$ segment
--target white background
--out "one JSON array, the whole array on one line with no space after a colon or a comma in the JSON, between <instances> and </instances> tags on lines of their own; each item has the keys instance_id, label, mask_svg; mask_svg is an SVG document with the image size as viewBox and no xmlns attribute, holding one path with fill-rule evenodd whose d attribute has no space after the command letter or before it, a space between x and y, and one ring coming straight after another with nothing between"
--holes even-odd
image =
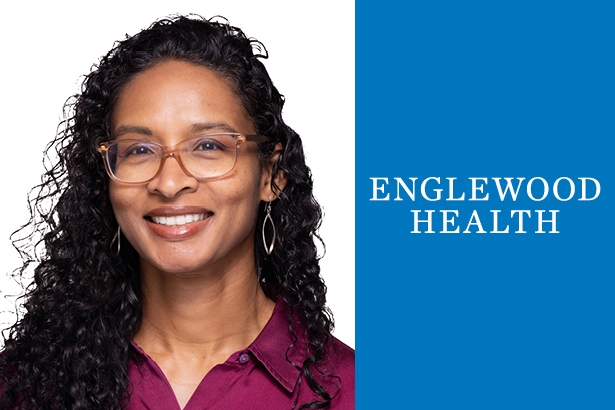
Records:
<instances>
[{"instance_id":1,"label":"white background","mask_svg":"<svg viewBox=\"0 0 615 410\"><path fill-rule=\"evenodd\" d=\"M42 152L55 133L65 99L79 91L80 82L93 64L112 47L114 42L145 28L156 19L173 14L197 13L205 17L223 15L233 25L241 28L247 35L263 42L271 57L264 62L276 86L286 97L284 120L303 138L308 164L313 171L315 196L324 209L324 221L320 232L328 249L321 263L322 273L328 288L328 302L336 321L335 335L350 346L355 347L354 330L354 2L349 0L298 2L265 0L257 1L166 1L47 2L23 2L0 6L2 18L0 59L1 105L0 113L2 196L2 217L0 223L0 327L5 328L15 320L15 298L10 296L21 290L8 275L21 263L9 240L10 234L28 220L26 201L28 190L39 182L43 171Z\"/></svg>"}]
</instances>

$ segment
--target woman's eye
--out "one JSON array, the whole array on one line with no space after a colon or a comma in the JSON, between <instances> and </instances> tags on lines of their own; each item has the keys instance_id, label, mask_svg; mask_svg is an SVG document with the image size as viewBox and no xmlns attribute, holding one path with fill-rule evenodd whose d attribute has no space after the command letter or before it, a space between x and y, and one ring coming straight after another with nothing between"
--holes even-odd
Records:
<instances>
[{"instance_id":1,"label":"woman's eye","mask_svg":"<svg viewBox=\"0 0 615 410\"><path fill-rule=\"evenodd\" d=\"M153 152L152 148L150 146L144 145L135 145L137 146L132 146L125 151L125 156L141 155L152 154Z\"/></svg>"},{"instance_id":2,"label":"woman's eye","mask_svg":"<svg viewBox=\"0 0 615 410\"><path fill-rule=\"evenodd\" d=\"M205 140L200 140L196 145L195 150L198 151L211 151L224 149L224 146L219 142L215 140L209 139Z\"/></svg>"}]
</instances>

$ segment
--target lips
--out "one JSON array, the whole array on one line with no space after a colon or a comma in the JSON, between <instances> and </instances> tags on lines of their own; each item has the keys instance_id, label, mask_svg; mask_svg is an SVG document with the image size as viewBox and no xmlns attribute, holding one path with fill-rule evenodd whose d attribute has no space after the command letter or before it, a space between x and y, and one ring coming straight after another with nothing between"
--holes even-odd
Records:
<instances>
[{"instance_id":1,"label":"lips","mask_svg":"<svg viewBox=\"0 0 615 410\"><path fill-rule=\"evenodd\" d=\"M200 232L208 223L213 214L213 212L204 209L200 207L166 207L153 210L147 213L144 217L148 224L147 224L153 233L162 238L170 240L179 240L188 238Z\"/></svg>"},{"instance_id":2,"label":"lips","mask_svg":"<svg viewBox=\"0 0 615 410\"><path fill-rule=\"evenodd\" d=\"M182 225L198 221L201 221L207 217L211 216L211 213L204 214L204 213L198 214L189 214L173 216L152 216L151 221L157 224L173 226Z\"/></svg>"}]
</instances>

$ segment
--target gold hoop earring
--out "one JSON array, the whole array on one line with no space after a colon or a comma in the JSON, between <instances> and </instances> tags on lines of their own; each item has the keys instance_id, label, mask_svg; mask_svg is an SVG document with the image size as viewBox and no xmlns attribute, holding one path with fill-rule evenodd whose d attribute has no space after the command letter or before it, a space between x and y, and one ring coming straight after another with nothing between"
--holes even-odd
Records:
<instances>
[{"instance_id":1,"label":"gold hoop earring","mask_svg":"<svg viewBox=\"0 0 615 410\"><path fill-rule=\"evenodd\" d=\"M263 222L262 232L262 236L265 252L270 256L273 251L274 247L276 238L276 232L275 225L271 217L271 202L268 202L265 209L266 213L265 218ZM273 235L271 241L269 245L267 245L265 230L268 220L272 227Z\"/></svg>"},{"instance_id":2,"label":"gold hoop earring","mask_svg":"<svg viewBox=\"0 0 615 410\"><path fill-rule=\"evenodd\" d=\"M121 246L121 232L120 227L118 224L118 229L113 238L110 245L110 248L113 252L114 243L117 239L117 247L116 252L112 255L114 256L118 256L120 252Z\"/></svg>"}]
</instances>

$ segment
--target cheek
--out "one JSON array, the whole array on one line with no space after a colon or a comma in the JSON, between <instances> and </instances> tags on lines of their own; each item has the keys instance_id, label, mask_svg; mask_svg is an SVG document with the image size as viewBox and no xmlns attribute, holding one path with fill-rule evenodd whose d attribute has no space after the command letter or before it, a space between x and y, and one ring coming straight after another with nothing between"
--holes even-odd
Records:
<instances>
[{"instance_id":1,"label":"cheek","mask_svg":"<svg viewBox=\"0 0 615 410\"><path fill-rule=\"evenodd\" d=\"M131 187L117 186L113 181L110 185L109 192L110 200L116 220L120 227L123 235L135 248L141 255L141 248L138 246L139 242L135 240L136 234L138 227L136 220L141 218L136 216L137 214L135 207L136 197L136 193L132 192Z\"/></svg>"},{"instance_id":2,"label":"cheek","mask_svg":"<svg viewBox=\"0 0 615 410\"><path fill-rule=\"evenodd\" d=\"M242 170L236 175L235 182L231 185L223 183L223 181L215 186L211 185L211 191L219 206L219 210L226 210L234 214L234 219L230 222L240 223L245 224L247 220L251 221L252 227L256 222L260 200L260 190L259 188L260 176L257 170L250 172L250 170Z\"/></svg>"},{"instance_id":3,"label":"cheek","mask_svg":"<svg viewBox=\"0 0 615 410\"><path fill-rule=\"evenodd\" d=\"M131 209L134 210L136 193L131 193L131 189L128 187L121 187L112 182L109 189L110 200L116 219L120 225L124 225L130 213Z\"/></svg>"},{"instance_id":4,"label":"cheek","mask_svg":"<svg viewBox=\"0 0 615 410\"><path fill-rule=\"evenodd\" d=\"M259 197L258 180L256 180L247 174L247 178L242 178L241 182L233 185L232 187L226 186L221 186L216 189L212 189L212 194L216 195L221 200L220 203L221 206L227 205L232 207L241 208L241 212L246 212L251 215L255 215L258 211Z\"/></svg>"}]
</instances>

